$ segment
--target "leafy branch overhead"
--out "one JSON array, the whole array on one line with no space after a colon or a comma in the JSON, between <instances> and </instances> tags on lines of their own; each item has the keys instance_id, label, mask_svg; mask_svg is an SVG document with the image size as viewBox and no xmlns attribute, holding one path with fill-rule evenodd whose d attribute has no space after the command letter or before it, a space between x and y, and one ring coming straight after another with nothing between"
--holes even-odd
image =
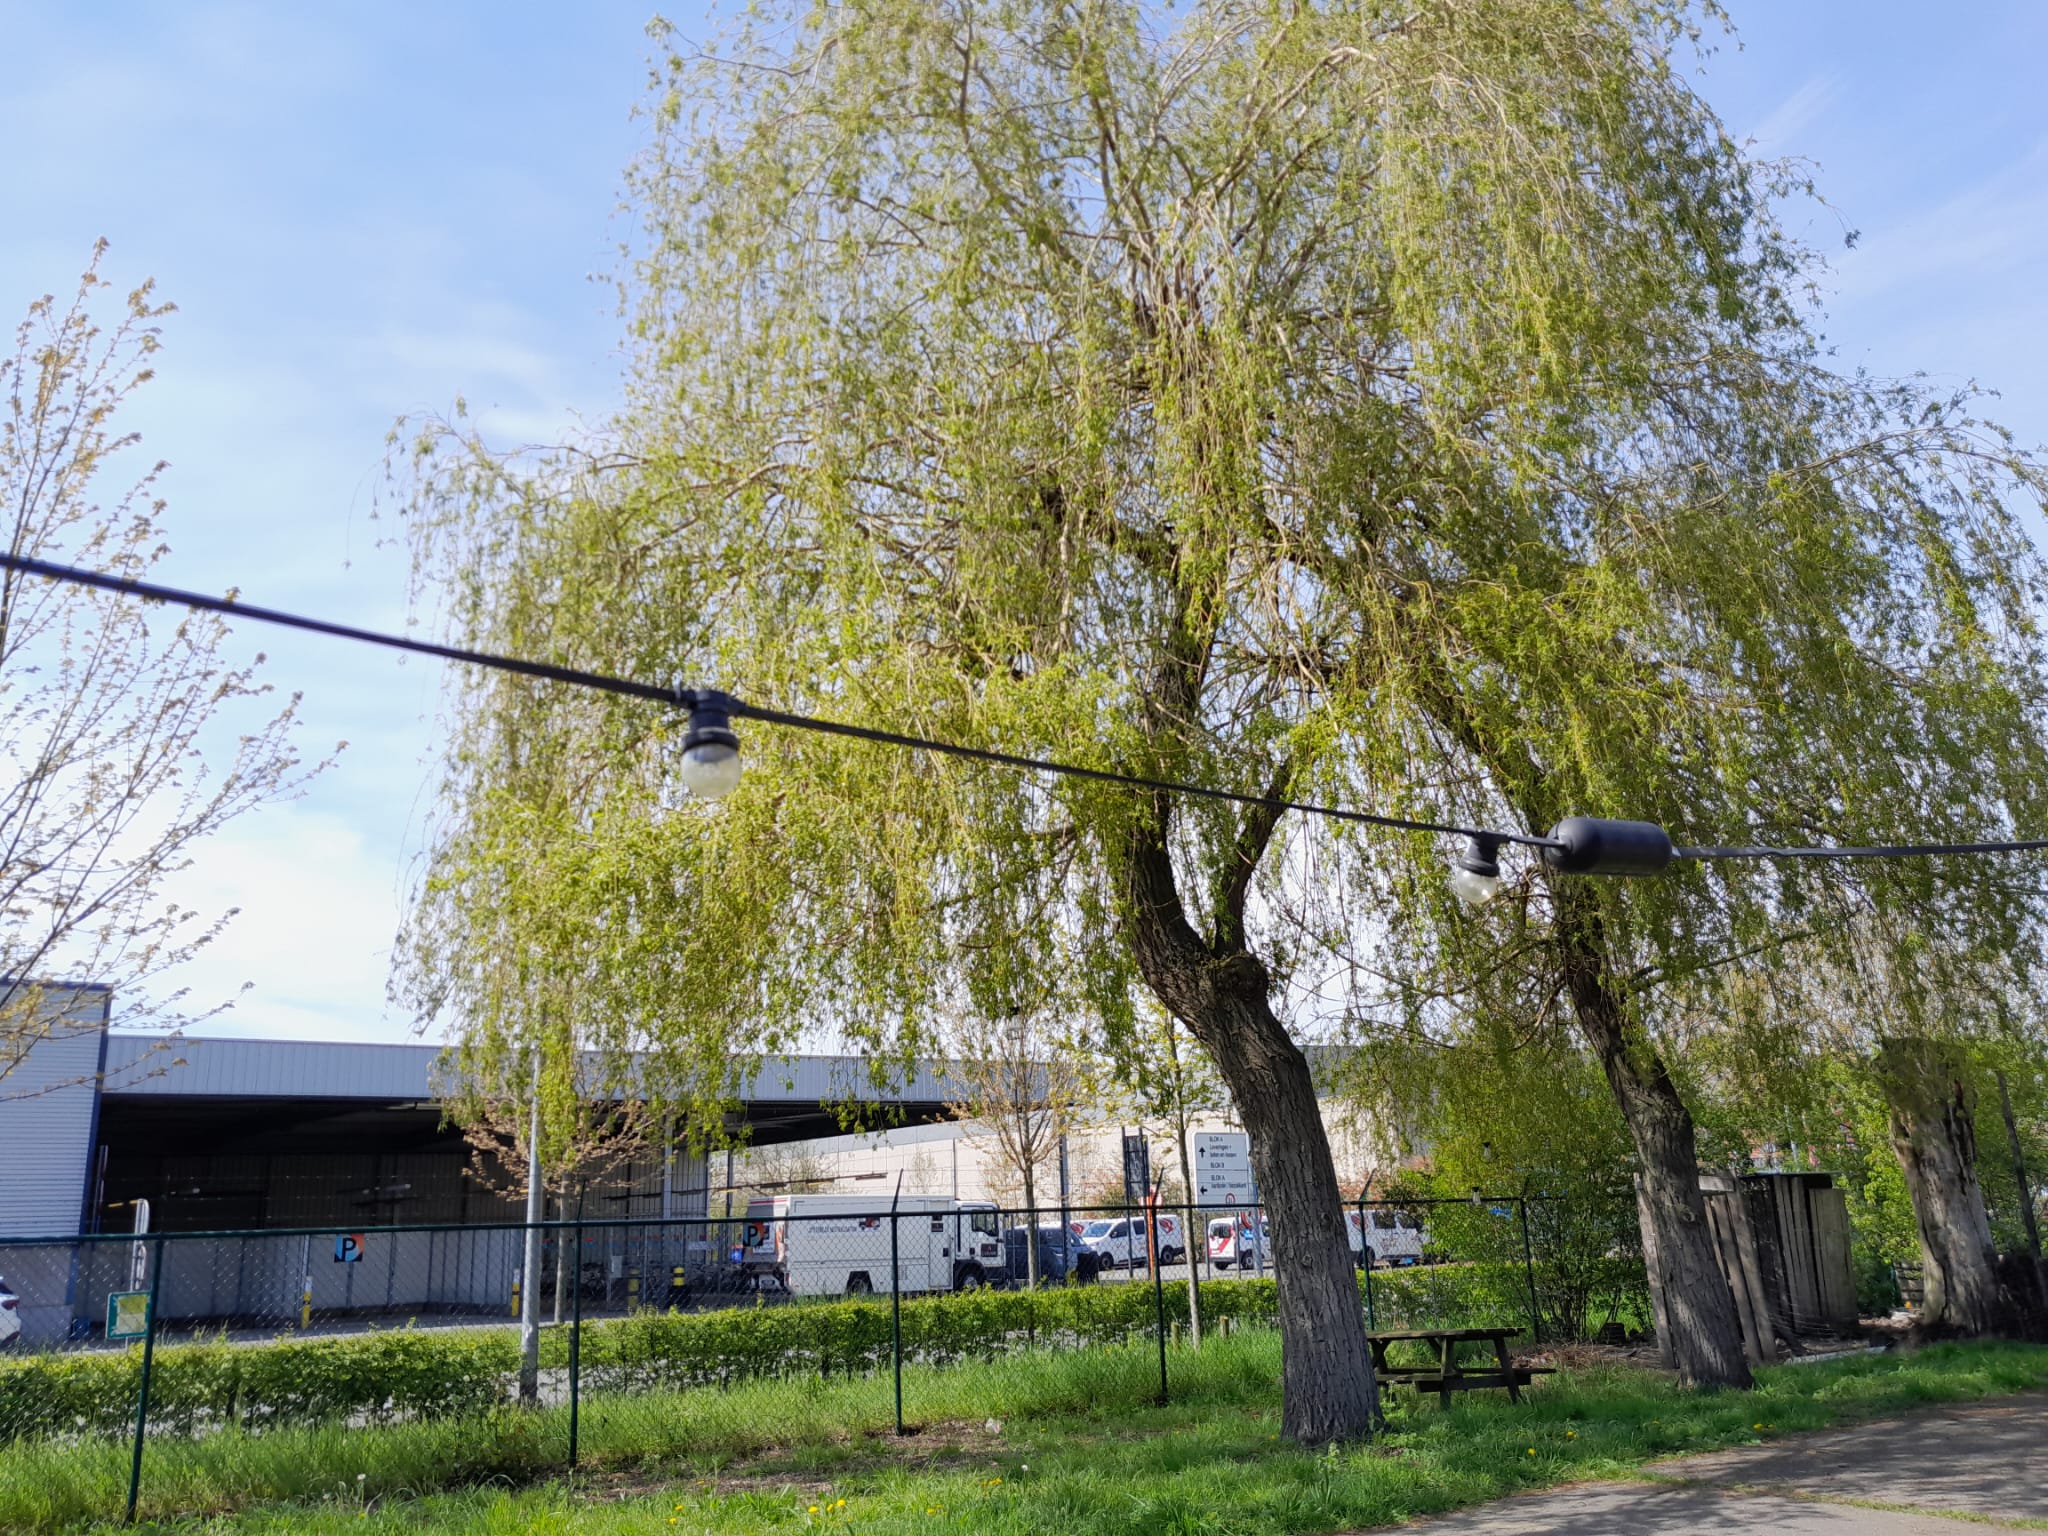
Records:
<instances>
[{"instance_id":1,"label":"leafy branch overhead","mask_svg":"<svg viewBox=\"0 0 2048 1536\"><path fill-rule=\"evenodd\" d=\"M2033 561L2018 518L2043 476L1961 397L1833 374L1804 323L1815 263L1774 220L1787 176L1744 155L1673 66L1695 29L1689 6L1622 0L1024 5L762 6L698 58L661 31L649 147L634 169L628 402L596 442L529 461L496 456L461 421L423 429L406 464L419 570L445 583L450 630L479 647L721 687L774 706L1150 775L1478 824L1545 828L1570 811L1654 819L1681 841L1856 841L2048 824ZM666 722L644 706L491 680L456 701L440 824L413 928L411 985L469 1031L520 1027L486 969L536 935L597 1032L652 1049L709 1120L725 1063L831 1033L890 1062L932 1046L938 1019L1036 997L1128 1039L1143 998L1182 1021L1228 1085L1274 1213L1291 1432L1311 1440L1363 1433L1372 1405L1334 1178L1302 1043L1364 1013L1407 1007L1425 1035L1470 991L1568 1023L1585 1037L1659 1186L1673 1278L1711 1257L1685 1241L1692 1124L1658 1044L1668 976L1699 990L1780 927L1866 906L1941 906L1992 933L2028 928L2025 905L1938 875L1698 869L1650 883L1552 884L1532 870L1478 923L1451 904L1437 841L954 763L768 728L747 733L748 779L714 813L678 799ZM1702 1319L1688 1380L1740 1380L1732 1318ZM1506 980L1473 983L1490 954L1517 958Z\"/></svg>"},{"instance_id":2,"label":"leafy branch overhead","mask_svg":"<svg viewBox=\"0 0 2048 1536\"><path fill-rule=\"evenodd\" d=\"M230 999L192 999L164 979L216 936L234 912L200 913L168 900L166 882L191 863L203 841L245 811L294 794L311 776L292 742L297 694L278 709L256 667L230 662L224 620L154 608L135 598L62 585L0 570L0 1088L36 1045L78 1027L53 983L117 987L126 1026L172 1028L217 1013ZM166 506L157 490L163 462L129 470L140 439L118 425L124 403L153 376L167 306L147 283L110 305L100 245L68 305L47 295L32 305L0 367L0 530L8 553L143 578L168 552ZM241 730L209 765L203 752L234 727Z\"/></svg>"}]
</instances>

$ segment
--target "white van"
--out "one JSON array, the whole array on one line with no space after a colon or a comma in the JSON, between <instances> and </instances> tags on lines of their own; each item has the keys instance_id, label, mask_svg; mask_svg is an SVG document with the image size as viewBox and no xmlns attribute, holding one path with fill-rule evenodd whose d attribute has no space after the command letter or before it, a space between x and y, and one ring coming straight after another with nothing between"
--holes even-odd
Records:
<instances>
[{"instance_id":1,"label":"white van","mask_svg":"<svg viewBox=\"0 0 2048 1536\"><path fill-rule=\"evenodd\" d=\"M1262 1216L1257 1217L1258 1229L1254 1231L1254 1213L1242 1212L1237 1215L1213 1218L1208 1225L1207 1238L1208 1257L1212 1266L1218 1269L1241 1268L1249 1270L1259 1267L1259 1245L1264 1244L1264 1263L1271 1266L1271 1236Z\"/></svg>"},{"instance_id":2,"label":"white van","mask_svg":"<svg viewBox=\"0 0 2048 1536\"><path fill-rule=\"evenodd\" d=\"M1005 1279L1004 1252L995 1206L979 1202L961 1202L945 1196L902 1195L896 1202L893 1266L889 1202L870 1195L803 1194L754 1199L747 1207L743 1240L743 1269L758 1284L769 1283L795 1296L890 1294L893 1279L903 1294L967 1290Z\"/></svg>"},{"instance_id":3,"label":"white van","mask_svg":"<svg viewBox=\"0 0 2048 1536\"><path fill-rule=\"evenodd\" d=\"M1360 1267L1412 1266L1422 1263L1425 1235L1419 1218L1406 1211L1379 1209L1362 1213L1354 1206L1345 1210L1346 1239L1354 1263ZM1264 1264L1271 1264L1271 1231L1261 1217L1255 1234L1253 1213L1245 1212L1236 1216L1211 1219L1207 1231L1208 1256L1216 1269L1240 1268L1249 1270L1257 1267L1261 1258L1256 1243L1264 1242Z\"/></svg>"},{"instance_id":4,"label":"white van","mask_svg":"<svg viewBox=\"0 0 2048 1536\"><path fill-rule=\"evenodd\" d=\"M1365 1262L1378 1267L1409 1267L1423 1263L1426 1234L1421 1218L1412 1211L1382 1207L1366 1211L1370 1229L1366 1235ZM1352 1232L1354 1257L1359 1253L1358 1213L1355 1209L1347 1213Z\"/></svg>"},{"instance_id":5,"label":"white van","mask_svg":"<svg viewBox=\"0 0 2048 1536\"><path fill-rule=\"evenodd\" d=\"M1144 1216L1134 1215L1128 1218L1106 1218L1089 1221L1082 1225L1078 1235L1079 1245L1096 1255L1103 1268L1146 1266L1150 1261ZM1162 1213L1155 1216L1157 1253L1161 1264L1176 1264L1185 1254L1186 1246L1181 1217Z\"/></svg>"}]
</instances>

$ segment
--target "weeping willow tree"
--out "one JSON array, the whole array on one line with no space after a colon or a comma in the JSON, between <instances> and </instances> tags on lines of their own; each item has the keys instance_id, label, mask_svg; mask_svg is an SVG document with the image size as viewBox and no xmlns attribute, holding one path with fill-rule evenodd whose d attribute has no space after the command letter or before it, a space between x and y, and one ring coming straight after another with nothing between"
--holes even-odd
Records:
<instances>
[{"instance_id":1,"label":"weeping willow tree","mask_svg":"<svg viewBox=\"0 0 2048 1536\"><path fill-rule=\"evenodd\" d=\"M1545 829L1567 812L1652 817L1684 841L1854 834L1942 793L1901 763L1938 765L1966 795L1996 775L1969 755L2035 719L2011 672L2029 658L2022 540L2003 510L2018 464L1955 403L1830 376L1801 320L1810 263L1772 222L1773 172L1746 160L1671 63L1696 37L1687 7L1616 0L1140 5L872 1L762 7L711 56L658 63L650 147L630 183L646 232L626 286L634 322L628 405L599 440L531 462L496 456L459 422L419 438L415 536L452 634L492 648L727 689L764 705L1260 795ZM1097 1020L1114 1052L1147 994L1186 1025L1230 1087L1273 1218L1288 1435L1312 1442L1366 1434L1375 1395L1331 1159L1303 1044L1357 963L1404 975L1526 953L1597 1057L1635 1144L1688 1381L1745 1381L1732 1308L1704 1237L1691 1121L1658 1050L1653 983L1740 953L1806 899L1797 881L1687 874L1633 887L1524 873L1513 897L1474 920L1448 901L1441 842L1251 806L1055 780L781 730L748 733L746 781L716 809L678 801L674 720L641 704L537 694L512 678L470 685L454 713L443 810L412 934L410 982L476 1039L516 1040L529 1024L488 975L516 951L570 955L586 1038L652 1050L643 1079L714 1115L730 1063L829 1032L888 1061L914 1052L949 1008L1001 1017L1027 997ZM2008 804L1998 786L1943 817L1980 830Z\"/></svg>"}]
</instances>

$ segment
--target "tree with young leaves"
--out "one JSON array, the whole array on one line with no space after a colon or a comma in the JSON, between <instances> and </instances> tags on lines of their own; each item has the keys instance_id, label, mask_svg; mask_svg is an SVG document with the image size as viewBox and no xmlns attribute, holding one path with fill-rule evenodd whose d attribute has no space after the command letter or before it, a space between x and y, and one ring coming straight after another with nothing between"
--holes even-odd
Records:
<instances>
[{"instance_id":1,"label":"tree with young leaves","mask_svg":"<svg viewBox=\"0 0 2048 1536\"><path fill-rule=\"evenodd\" d=\"M1182 1187L1182 1215L1189 1273L1188 1295L1191 1337L1198 1347L1201 1340L1200 1299L1195 1264L1204 1236L1195 1214L1196 1184L1190 1153L1190 1127L1199 1118L1228 1110L1228 1093L1205 1052L1180 1019L1154 1005L1140 1007L1130 1033L1117 1042L1113 1055L1117 1079L1144 1122L1163 1124L1175 1148Z\"/></svg>"},{"instance_id":2,"label":"tree with young leaves","mask_svg":"<svg viewBox=\"0 0 2048 1536\"><path fill-rule=\"evenodd\" d=\"M196 999L158 985L217 936L234 914L195 912L168 898L168 887L208 837L239 815L297 792L309 776L291 742L297 695L274 713L254 667L228 662L224 619L165 610L121 594L69 586L0 566L0 1088L40 1043L82 1026L49 983L107 985L121 994L124 1026L170 1031L225 1009L232 999ZM167 306L146 283L110 306L100 244L68 305L48 295L33 303L0 367L0 546L8 555L144 578L168 551L169 527L157 485L164 463L127 471L139 437L118 425L123 406L153 375ZM203 752L224 721L254 717L209 766Z\"/></svg>"},{"instance_id":3,"label":"tree with young leaves","mask_svg":"<svg viewBox=\"0 0 2048 1536\"><path fill-rule=\"evenodd\" d=\"M585 787L574 835L619 844L609 930L620 959L591 977L589 1005L664 1052L769 1051L822 1021L892 1062L930 1041L935 1017L1057 987L1118 1035L1144 996L1183 1022L1228 1084L1273 1221L1287 1434L1312 1443L1367 1434L1376 1398L1334 1172L1304 1046L1316 983L1367 954L1397 975L1510 952L1530 998L1564 1003L1630 1127L1684 1380L1746 1382L1733 1311L1705 1233L1692 1124L1655 1036L1658 991L1743 953L1804 900L1800 881L1696 870L1632 887L1532 872L1476 921L1442 893L1443 843L1284 811L1283 798L1546 829L1568 812L1648 816L1687 838L1852 834L1894 823L1952 753L1975 805L1944 804L1939 826L1994 819L2014 800L1978 752L2039 714L2011 667L2031 658L2024 545L2004 498L2031 470L1954 403L1830 375L1798 310L1809 262L1771 222L1772 172L1748 160L1673 68L1693 15L1655 0L1457 0L1175 7L870 0L752 13L711 57L664 59L632 198L643 219L629 403L600 441L526 464L493 454L460 424L420 434L414 522L422 571L447 577L449 629L471 643L726 688L763 704L1257 796L1251 805L1018 773L788 731L749 731L747 781L715 811L675 803L675 720L626 701L580 698L501 730L510 679L473 689L454 723L448 806L422 911L421 974L459 977L494 941L489 919L457 894L499 858L524 882L550 879L556 833L503 792L531 752L557 753Z\"/></svg>"},{"instance_id":4,"label":"tree with young leaves","mask_svg":"<svg viewBox=\"0 0 2048 1536\"><path fill-rule=\"evenodd\" d=\"M1021 1194L1027 1229L1036 1229L1040 1178L1048 1168L1055 1170L1063 1140L1075 1124L1088 1095L1090 1078L1085 1057L1032 1010L1018 1009L999 1019L957 1019L947 1033L952 1094L947 1107L955 1119L971 1123L970 1141L987 1150ZM1035 1288L1039 1279L1036 1239L1025 1244L1028 1283Z\"/></svg>"}]
</instances>

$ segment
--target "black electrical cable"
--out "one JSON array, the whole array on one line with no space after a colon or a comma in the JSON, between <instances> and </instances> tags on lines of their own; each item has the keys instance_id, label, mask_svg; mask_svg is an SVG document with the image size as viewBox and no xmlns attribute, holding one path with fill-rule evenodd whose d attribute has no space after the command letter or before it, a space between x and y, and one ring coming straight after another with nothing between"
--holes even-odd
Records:
<instances>
[{"instance_id":1,"label":"black electrical cable","mask_svg":"<svg viewBox=\"0 0 2048 1536\"><path fill-rule=\"evenodd\" d=\"M643 699L687 709L697 701L699 691L621 679L577 669L453 647L164 586L112 574L0 553L0 566L49 579L513 673ZM1046 772L1128 787L1298 812L1398 830L1467 837L1539 848L1562 848L1557 840L1540 836L1407 819L1118 772L963 745L773 709L706 690L704 697L717 699L731 716L1026 770Z\"/></svg>"},{"instance_id":2,"label":"black electrical cable","mask_svg":"<svg viewBox=\"0 0 2048 1536\"><path fill-rule=\"evenodd\" d=\"M701 695L698 690L643 683L567 667L453 647L32 558L0 553L0 566L31 575L370 644L689 709ZM1031 771L1040 771L1129 787L1322 816L1397 830L1466 837L1495 845L1507 843L1543 849L1564 849L1567 845L1555 838L1402 818L1166 780L968 746L758 706L732 696L702 691L703 698L719 700L731 716ZM1987 855L2048 850L2048 838L1994 842L1833 847L1725 846L1673 847L1671 857L1688 860L1896 858Z\"/></svg>"},{"instance_id":3,"label":"black electrical cable","mask_svg":"<svg viewBox=\"0 0 2048 1536\"><path fill-rule=\"evenodd\" d=\"M1864 847L1780 847L1774 846L1674 847L1674 858L1702 860L1739 859L1850 859L1927 857L1957 855L1984 855L2048 850L2048 838L2016 841L1944 844L1888 845Z\"/></svg>"}]
</instances>

